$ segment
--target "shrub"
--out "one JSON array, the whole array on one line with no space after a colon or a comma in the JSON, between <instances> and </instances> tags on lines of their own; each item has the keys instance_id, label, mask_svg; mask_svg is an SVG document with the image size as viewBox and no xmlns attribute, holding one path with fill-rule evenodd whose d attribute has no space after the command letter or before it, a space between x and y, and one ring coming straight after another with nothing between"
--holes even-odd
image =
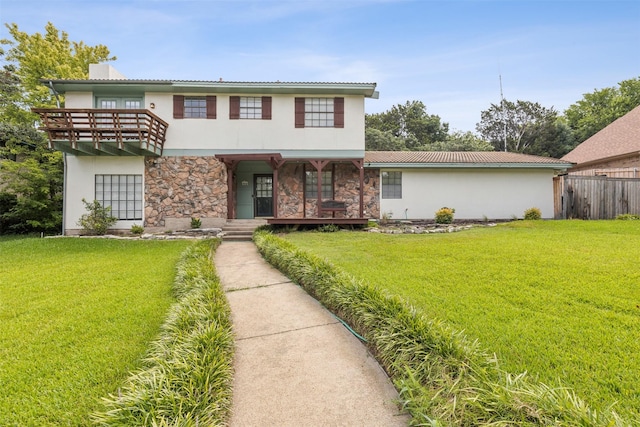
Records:
<instances>
[{"instance_id":1,"label":"shrub","mask_svg":"<svg viewBox=\"0 0 640 427\"><path fill-rule=\"evenodd\" d=\"M536 207L533 207L526 210L525 209L524 215L524 219L527 220L540 220L541 218L541 213L540 209Z\"/></svg>"},{"instance_id":2,"label":"shrub","mask_svg":"<svg viewBox=\"0 0 640 427\"><path fill-rule=\"evenodd\" d=\"M621 214L615 217L616 220L640 220L640 215L632 214Z\"/></svg>"},{"instance_id":3,"label":"shrub","mask_svg":"<svg viewBox=\"0 0 640 427\"><path fill-rule=\"evenodd\" d=\"M388 224L388 223L391 219L393 214L390 210L389 212L384 212L381 217L380 223L384 225Z\"/></svg>"},{"instance_id":4,"label":"shrub","mask_svg":"<svg viewBox=\"0 0 640 427\"><path fill-rule=\"evenodd\" d=\"M451 224L453 221L455 210L456 209L446 207L442 207L442 208L435 212L435 222L439 224Z\"/></svg>"},{"instance_id":5,"label":"shrub","mask_svg":"<svg viewBox=\"0 0 640 427\"><path fill-rule=\"evenodd\" d=\"M194 229L198 229L202 226L200 218L194 217L192 217L191 220L191 228Z\"/></svg>"},{"instance_id":6,"label":"shrub","mask_svg":"<svg viewBox=\"0 0 640 427\"><path fill-rule=\"evenodd\" d=\"M143 234L144 232L144 227L139 225L134 224L131 228L131 233L137 236L139 236Z\"/></svg>"},{"instance_id":7,"label":"shrub","mask_svg":"<svg viewBox=\"0 0 640 427\"><path fill-rule=\"evenodd\" d=\"M323 232L336 232L340 230L340 228L338 225L334 224L325 224L318 227L318 231Z\"/></svg>"},{"instance_id":8,"label":"shrub","mask_svg":"<svg viewBox=\"0 0 640 427\"><path fill-rule=\"evenodd\" d=\"M92 235L102 235L106 234L107 230L119 220L117 218L111 215L111 206L103 207L96 199L92 202L88 202L83 197L82 201L88 213L82 215L77 224L81 226L86 232Z\"/></svg>"}]
</instances>

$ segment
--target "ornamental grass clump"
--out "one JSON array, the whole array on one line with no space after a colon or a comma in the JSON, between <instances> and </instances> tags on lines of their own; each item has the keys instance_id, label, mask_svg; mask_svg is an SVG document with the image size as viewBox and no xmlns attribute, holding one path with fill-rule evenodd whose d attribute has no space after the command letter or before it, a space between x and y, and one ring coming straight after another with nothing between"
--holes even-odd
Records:
<instances>
[{"instance_id":1,"label":"ornamental grass clump","mask_svg":"<svg viewBox=\"0 0 640 427\"><path fill-rule=\"evenodd\" d=\"M150 426L163 425L223 425L227 423L231 402L233 342L229 306L213 267L212 253L220 242L216 239L198 242L187 249L178 264L174 290L178 301L171 309L158 337L153 343L144 362L144 367L132 375L121 390L105 399L106 410L93 415L96 424L105 426L122 425Z\"/></svg>"},{"instance_id":2,"label":"ornamental grass clump","mask_svg":"<svg viewBox=\"0 0 640 427\"><path fill-rule=\"evenodd\" d=\"M542 216L540 209L536 207L532 207L524 211L524 220L540 220Z\"/></svg>"},{"instance_id":3,"label":"ornamental grass clump","mask_svg":"<svg viewBox=\"0 0 640 427\"><path fill-rule=\"evenodd\" d=\"M411 425L433 425L486 426L505 425L531 426L546 425L571 426L622 426L626 425L614 412L595 412L571 391L561 387L553 388L535 381L523 374L513 375L501 370L497 359L463 334L442 321L430 318L398 297L389 295L377 288L357 280L324 260L297 248L294 244L264 231L254 233L254 241L265 259L299 284L364 338L368 347L391 378L399 392L401 406L412 415Z\"/></svg>"}]
</instances>

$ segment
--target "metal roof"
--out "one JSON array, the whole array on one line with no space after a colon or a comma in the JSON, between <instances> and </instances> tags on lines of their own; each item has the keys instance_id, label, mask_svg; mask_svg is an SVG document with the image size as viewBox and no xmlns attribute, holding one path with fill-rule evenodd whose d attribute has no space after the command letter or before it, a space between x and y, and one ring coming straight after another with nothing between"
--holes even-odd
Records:
<instances>
[{"instance_id":1,"label":"metal roof","mask_svg":"<svg viewBox=\"0 0 640 427\"><path fill-rule=\"evenodd\" d=\"M51 84L58 93L75 92L113 93L118 92L124 93L137 92L199 93L237 93L278 94L359 95L373 98L377 98L376 83L338 82L257 82L229 81L162 80L108 79L76 80L54 80L42 79L41 82L47 86Z\"/></svg>"},{"instance_id":2,"label":"metal roof","mask_svg":"<svg viewBox=\"0 0 640 427\"><path fill-rule=\"evenodd\" d=\"M544 168L563 169L571 167L572 163L564 160L510 152L457 152L391 151L366 151L364 163L368 167L435 167L494 168Z\"/></svg>"}]
</instances>

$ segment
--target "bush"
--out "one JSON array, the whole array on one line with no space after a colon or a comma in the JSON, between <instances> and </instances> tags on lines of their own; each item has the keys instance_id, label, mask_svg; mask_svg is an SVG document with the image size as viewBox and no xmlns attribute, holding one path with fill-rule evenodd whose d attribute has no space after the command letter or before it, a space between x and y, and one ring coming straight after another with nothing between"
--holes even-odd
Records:
<instances>
[{"instance_id":1,"label":"bush","mask_svg":"<svg viewBox=\"0 0 640 427\"><path fill-rule=\"evenodd\" d=\"M134 224L131 228L131 233L137 236L139 236L143 234L144 232L144 227L139 225Z\"/></svg>"},{"instance_id":2,"label":"bush","mask_svg":"<svg viewBox=\"0 0 640 427\"><path fill-rule=\"evenodd\" d=\"M201 226L201 222L200 218L194 217L192 217L191 220L191 228L194 229L199 229Z\"/></svg>"},{"instance_id":3,"label":"bush","mask_svg":"<svg viewBox=\"0 0 640 427\"><path fill-rule=\"evenodd\" d=\"M616 220L640 220L640 215L632 214L621 214L615 217Z\"/></svg>"},{"instance_id":4,"label":"bush","mask_svg":"<svg viewBox=\"0 0 640 427\"><path fill-rule=\"evenodd\" d=\"M96 200L92 202L88 202L83 197L82 201L88 213L82 215L77 224L81 226L85 231L92 235L102 235L106 234L107 230L119 220L117 218L111 215L111 207L102 207L100 203Z\"/></svg>"},{"instance_id":5,"label":"bush","mask_svg":"<svg viewBox=\"0 0 640 427\"><path fill-rule=\"evenodd\" d=\"M524 215L524 219L527 220L540 220L541 218L541 213L540 209L536 207L533 207L526 210L525 209Z\"/></svg>"},{"instance_id":6,"label":"bush","mask_svg":"<svg viewBox=\"0 0 640 427\"><path fill-rule=\"evenodd\" d=\"M325 224L318 227L318 231L323 232L336 232L340 230L340 228L338 225L334 224Z\"/></svg>"},{"instance_id":7,"label":"bush","mask_svg":"<svg viewBox=\"0 0 640 427\"><path fill-rule=\"evenodd\" d=\"M439 224L451 224L453 221L455 210L456 209L446 207L442 207L442 208L435 212L435 222Z\"/></svg>"}]
</instances>

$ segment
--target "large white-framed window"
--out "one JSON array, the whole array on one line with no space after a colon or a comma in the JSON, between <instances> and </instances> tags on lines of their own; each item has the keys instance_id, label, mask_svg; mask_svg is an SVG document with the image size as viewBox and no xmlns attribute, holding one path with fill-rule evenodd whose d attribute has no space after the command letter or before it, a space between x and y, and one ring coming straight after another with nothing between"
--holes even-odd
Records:
<instances>
[{"instance_id":1,"label":"large white-framed window","mask_svg":"<svg viewBox=\"0 0 640 427\"><path fill-rule=\"evenodd\" d=\"M382 171L382 199L402 199L402 171Z\"/></svg>"},{"instance_id":2,"label":"large white-framed window","mask_svg":"<svg viewBox=\"0 0 640 427\"><path fill-rule=\"evenodd\" d=\"M142 220L143 205L142 194L142 175L95 175L95 199L104 207L110 206L112 215L120 220Z\"/></svg>"},{"instance_id":3,"label":"large white-framed window","mask_svg":"<svg viewBox=\"0 0 640 427\"><path fill-rule=\"evenodd\" d=\"M239 114L239 119L262 119L262 97L240 97Z\"/></svg>"},{"instance_id":4,"label":"large white-framed window","mask_svg":"<svg viewBox=\"0 0 640 427\"><path fill-rule=\"evenodd\" d=\"M305 197L308 199L317 199L318 195L318 174L316 170L305 170ZM322 189L322 199L333 199L333 175L331 170L326 170L321 172L322 181L321 185Z\"/></svg>"}]
</instances>

